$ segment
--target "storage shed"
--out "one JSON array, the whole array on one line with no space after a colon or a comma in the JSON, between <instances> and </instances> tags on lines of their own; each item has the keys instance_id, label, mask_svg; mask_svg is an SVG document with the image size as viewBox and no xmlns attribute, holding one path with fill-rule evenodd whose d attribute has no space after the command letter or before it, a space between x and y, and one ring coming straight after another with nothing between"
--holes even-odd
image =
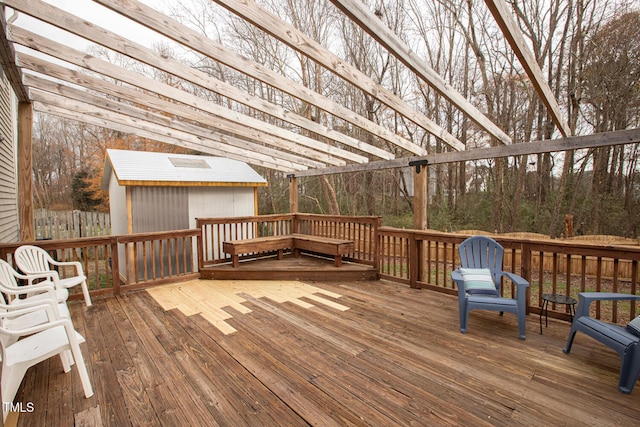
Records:
<instances>
[{"instance_id":1,"label":"storage shed","mask_svg":"<svg viewBox=\"0 0 640 427\"><path fill-rule=\"evenodd\" d=\"M102 188L109 191L112 231L114 235L195 228L197 217L204 218L234 216L250 216L258 214L257 191L259 187L268 185L266 180L244 162L219 157L108 149L102 182ZM119 261L122 271L124 264L124 253Z\"/></svg>"}]
</instances>

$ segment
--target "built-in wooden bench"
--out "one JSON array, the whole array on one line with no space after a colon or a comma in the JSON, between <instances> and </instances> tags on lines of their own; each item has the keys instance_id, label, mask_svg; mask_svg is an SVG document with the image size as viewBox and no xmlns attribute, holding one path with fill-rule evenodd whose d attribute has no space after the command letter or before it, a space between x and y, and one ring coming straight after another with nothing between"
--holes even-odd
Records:
<instances>
[{"instance_id":1,"label":"built-in wooden bench","mask_svg":"<svg viewBox=\"0 0 640 427\"><path fill-rule=\"evenodd\" d=\"M282 259L284 249L293 249L293 239L291 235L283 235L279 236L271 236L248 239L235 240L223 242L223 251L231 255L233 267L238 267L239 263L239 256L243 254L278 251L277 252L278 259Z\"/></svg>"},{"instance_id":2,"label":"built-in wooden bench","mask_svg":"<svg viewBox=\"0 0 640 427\"><path fill-rule=\"evenodd\" d=\"M292 234L294 248L294 253L297 257L300 250L302 250L334 256L336 268L342 266L342 256L354 252L354 242L350 240L345 240L318 236L299 234Z\"/></svg>"},{"instance_id":3,"label":"built-in wooden bench","mask_svg":"<svg viewBox=\"0 0 640 427\"><path fill-rule=\"evenodd\" d=\"M223 242L223 251L231 255L233 267L239 267L239 256L245 254L277 251L278 259L282 259L284 250L289 249L293 250L295 256L299 256L301 250L333 256L335 261L335 266L339 268L342 264L342 256L354 252L354 242L350 240L345 240L318 236L299 234L290 234L286 235L261 237L257 238L227 241Z\"/></svg>"}]
</instances>

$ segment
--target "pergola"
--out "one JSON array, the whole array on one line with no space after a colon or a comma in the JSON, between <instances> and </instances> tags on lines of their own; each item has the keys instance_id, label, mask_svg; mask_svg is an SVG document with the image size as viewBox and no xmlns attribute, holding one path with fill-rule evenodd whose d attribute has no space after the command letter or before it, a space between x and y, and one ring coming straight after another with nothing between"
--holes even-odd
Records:
<instances>
[{"instance_id":1,"label":"pergola","mask_svg":"<svg viewBox=\"0 0 640 427\"><path fill-rule=\"evenodd\" d=\"M38 111L211 154L219 155L287 173L290 178L292 211L297 210L297 177L414 166L417 199L425 198L427 173L420 173L422 165L485 159L640 142L640 129L572 137L557 103L504 0L484 0L563 137L559 139L512 144L511 138L443 79L359 0L331 0L333 4L417 76L465 115L495 143L493 147L467 150L465 144L419 111L319 43L250 0L213 0L218 4L320 65L414 123L447 145L451 151L443 153L428 153L424 148L291 79L248 59L138 0L93 0L98 4L185 47L346 122L385 143L373 145L249 93L119 35L116 29L107 29L39 0L1 0L4 7L38 20L218 94L263 114L267 119L246 115L220 104L87 54L16 25L3 14L0 60L18 99L18 163L21 206L22 240L33 239L31 201L31 147L33 112ZM417 229L426 226L426 202L416 202L415 223ZM296 127L296 132L271 124L267 118L275 118ZM392 147L403 154L400 158L382 146Z\"/></svg>"}]
</instances>

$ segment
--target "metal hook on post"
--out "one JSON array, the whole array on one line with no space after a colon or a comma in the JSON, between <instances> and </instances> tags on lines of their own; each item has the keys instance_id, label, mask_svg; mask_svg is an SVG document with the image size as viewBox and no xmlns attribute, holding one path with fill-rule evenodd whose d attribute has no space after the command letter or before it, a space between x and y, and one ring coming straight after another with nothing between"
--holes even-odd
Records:
<instances>
[{"instance_id":1,"label":"metal hook on post","mask_svg":"<svg viewBox=\"0 0 640 427\"><path fill-rule=\"evenodd\" d=\"M295 179L295 174L289 174L285 176L289 179L289 183L291 183L293 179L294 177Z\"/></svg>"}]
</instances>

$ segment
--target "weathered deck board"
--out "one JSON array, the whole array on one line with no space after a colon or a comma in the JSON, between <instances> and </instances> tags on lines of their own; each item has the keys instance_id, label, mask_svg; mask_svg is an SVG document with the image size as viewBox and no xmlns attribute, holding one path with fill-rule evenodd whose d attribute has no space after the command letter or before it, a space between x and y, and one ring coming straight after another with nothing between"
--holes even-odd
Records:
<instances>
[{"instance_id":1,"label":"weathered deck board","mask_svg":"<svg viewBox=\"0 0 640 427\"><path fill-rule=\"evenodd\" d=\"M365 337L361 344L367 346L366 350L359 354L353 369L363 370L362 374L376 378L388 376L391 387L399 389L411 397L415 408L417 402L429 402L428 411L422 410L421 418L425 412L432 416L431 423L443 423L441 413L456 414L455 404L465 405L469 413L473 413L473 406L486 411L486 401L476 404L473 398L470 399L467 391L457 391L453 380L456 376L456 372L449 372L447 359L448 355L442 357L438 354L433 354L433 359L426 363L425 354L430 352L423 347L431 341L419 331L416 343L411 340L404 340L396 331L408 332L406 325L399 324L394 325L385 314L373 309L354 323L355 318L344 321L337 317L331 333L343 335L345 340L353 336ZM479 419L463 417L467 414L457 414L454 422L466 425L479 423ZM386 323L384 330L376 325ZM429 377L424 377L425 369L430 373ZM325 320L322 325L328 325L332 323ZM348 298L343 298L344 302L349 305ZM368 311L363 308L358 314ZM396 378L400 383L395 385ZM347 317L351 313L344 313Z\"/></svg>"},{"instance_id":2,"label":"weathered deck board","mask_svg":"<svg viewBox=\"0 0 640 427\"><path fill-rule=\"evenodd\" d=\"M181 360L191 359L191 367L187 367L193 379L204 392L212 394L207 397L219 413L215 420L223 419L222 425L238 425L253 424L260 425L263 417L264 408L282 406L282 402L262 387L252 387L255 380L222 349L212 341L210 334L214 334L219 339L222 334L202 318L195 319L196 323L178 311L171 311L163 319L163 325L175 334L190 338L189 342L185 341L182 345L185 350ZM206 326L202 330L198 325L199 321ZM195 375L198 369L202 372L200 376ZM267 420L273 421L267 414ZM228 375L219 375L223 373Z\"/></svg>"},{"instance_id":3,"label":"weathered deck board","mask_svg":"<svg viewBox=\"0 0 640 427\"><path fill-rule=\"evenodd\" d=\"M85 400L77 373L64 374L58 357L30 369L18 394L18 401L33 402L35 412L19 414L18 425L70 425L97 418L103 426L152 425L391 425L636 425L640 422L639 387L629 396L617 392L618 355L588 337L577 335L571 355L561 353L570 325L553 319L540 336L537 315L527 316L527 341L518 340L516 321L513 315L476 311L471 314L468 334L459 333L456 298L387 281L315 282L308 286L291 282L258 283L195 281L182 283L180 291L168 290L168 294L141 291L110 299L96 300L90 309L76 302L70 305L75 326L88 340L82 346L96 395ZM226 323L237 332L225 334L204 317L206 309L225 312ZM209 300L207 304L173 301L176 308L166 310L151 295ZM212 299L229 292L217 306ZM199 286L192 296L188 286ZM210 294L205 288L219 286Z\"/></svg>"}]
</instances>

